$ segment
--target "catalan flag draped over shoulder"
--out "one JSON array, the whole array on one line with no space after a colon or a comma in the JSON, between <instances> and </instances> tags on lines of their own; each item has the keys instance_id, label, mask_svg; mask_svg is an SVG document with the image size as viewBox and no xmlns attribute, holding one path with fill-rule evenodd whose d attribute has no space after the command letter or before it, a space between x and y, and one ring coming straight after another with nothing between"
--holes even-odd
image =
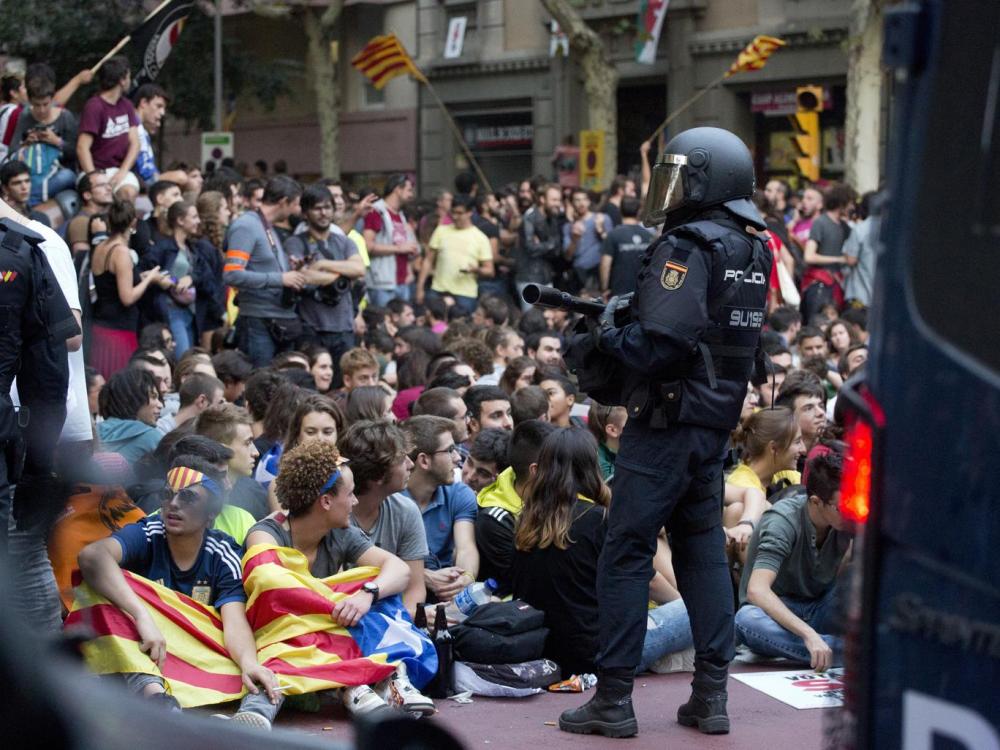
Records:
<instances>
[{"instance_id":1,"label":"catalan flag draped over shoulder","mask_svg":"<svg viewBox=\"0 0 1000 750\"><path fill-rule=\"evenodd\" d=\"M379 601L358 625L349 630L336 624L329 615L334 604L377 576L377 568L358 568L321 580L309 574L307 559L297 550L258 544L244 555L244 586L248 595L247 616L254 633L260 663L275 672L288 695L377 682L391 675L398 661L406 662L411 681L419 687L427 683L437 670L436 653L430 640L413 626L398 596ZM162 670L139 649L140 638L131 618L84 583L78 586L65 628L86 627L95 634L82 648L88 669L98 674L140 673L160 676L183 708L210 705L240 699L245 693L239 667L233 662L225 646L221 617L215 608L124 570L126 582L146 606L167 644L167 657Z\"/></svg>"},{"instance_id":2,"label":"catalan flag draped over shoulder","mask_svg":"<svg viewBox=\"0 0 1000 750\"><path fill-rule=\"evenodd\" d=\"M333 622L329 613L336 602L359 591L363 584L377 577L378 569L370 567L355 568L324 579L315 578L310 572L307 558L295 549L255 544L243 557L244 587L248 595L247 616L255 635L260 663L273 671L288 688L285 694L299 694L347 685L372 684L390 676L397 661L405 661L409 678L418 688L427 683L437 671L436 651L428 637L414 627L398 595L380 600L358 624L348 630Z\"/></svg>"},{"instance_id":3,"label":"catalan flag draped over shoulder","mask_svg":"<svg viewBox=\"0 0 1000 750\"><path fill-rule=\"evenodd\" d=\"M739 54L736 60L725 75L728 77L740 72L754 71L763 68L770 56L779 48L787 43L781 39L764 35L758 35Z\"/></svg>"},{"instance_id":4,"label":"catalan flag draped over shoulder","mask_svg":"<svg viewBox=\"0 0 1000 750\"><path fill-rule=\"evenodd\" d=\"M374 37L351 61L352 65L368 78L375 89L380 90L392 79L403 74L410 74L418 81L426 83L426 79L395 34Z\"/></svg>"}]
</instances>

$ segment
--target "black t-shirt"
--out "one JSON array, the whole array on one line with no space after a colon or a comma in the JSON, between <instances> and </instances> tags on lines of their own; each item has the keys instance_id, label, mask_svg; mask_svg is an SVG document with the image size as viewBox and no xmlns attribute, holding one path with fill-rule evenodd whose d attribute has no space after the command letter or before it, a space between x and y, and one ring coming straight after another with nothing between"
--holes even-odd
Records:
<instances>
[{"instance_id":1,"label":"black t-shirt","mask_svg":"<svg viewBox=\"0 0 1000 750\"><path fill-rule=\"evenodd\" d=\"M525 552L514 550L511 571L513 595L545 613L546 626L549 630L544 656L558 663L564 675L594 673L599 637L598 621L597 580L598 560L606 537L607 525L605 508L579 500L574 509L574 519L570 532L571 544L563 551L554 546Z\"/></svg>"},{"instance_id":2,"label":"black t-shirt","mask_svg":"<svg viewBox=\"0 0 1000 750\"><path fill-rule=\"evenodd\" d=\"M147 219L137 222L134 233L131 238L130 243L130 247L136 251L137 255L141 258L159 241L165 237L159 230L157 221L155 217L151 215Z\"/></svg>"},{"instance_id":3,"label":"black t-shirt","mask_svg":"<svg viewBox=\"0 0 1000 750\"><path fill-rule=\"evenodd\" d=\"M611 219L612 225L616 227L622 224L623 218L619 207L613 203L608 201L601 210L601 212L607 215Z\"/></svg>"},{"instance_id":4,"label":"black t-shirt","mask_svg":"<svg viewBox=\"0 0 1000 750\"><path fill-rule=\"evenodd\" d=\"M500 233L498 225L494 224L477 213L472 213L472 221L473 225L485 234L488 239L500 239Z\"/></svg>"},{"instance_id":5,"label":"black t-shirt","mask_svg":"<svg viewBox=\"0 0 1000 750\"><path fill-rule=\"evenodd\" d=\"M636 281L644 251L653 239L653 234L639 224L623 224L610 231L603 242L602 254L612 258L612 263L609 287L613 295L621 295L635 291Z\"/></svg>"},{"instance_id":6,"label":"black t-shirt","mask_svg":"<svg viewBox=\"0 0 1000 750\"><path fill-rule=\"evenodd\" d=\"M510 572L511 560L514 550L514 529L516 520L513 514L498 505L486 508L479 508L475 523L475 542L480 555L479 580L494 579L499 584L498 595L503 596L510 593Z\"/></svg>"}]
</instances>

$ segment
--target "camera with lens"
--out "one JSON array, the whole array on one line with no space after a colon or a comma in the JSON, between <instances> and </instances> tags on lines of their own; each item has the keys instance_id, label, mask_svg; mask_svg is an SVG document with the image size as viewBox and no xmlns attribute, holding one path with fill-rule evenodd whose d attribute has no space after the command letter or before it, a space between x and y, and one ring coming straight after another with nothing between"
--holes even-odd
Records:
<instances>
[{"instance_id":1,"label":"camera with lens","mask_svg":"<svg viewBox=\"0 0 1000 750\"><path fill-rule=\"evenodd\" d=\"M318 287L313 292L313 298L320 303L331 306L336 306L340 301L344 294L350 294L351 288L351 280L340 275L333 283Z\"/></svg>"}]
</instances>

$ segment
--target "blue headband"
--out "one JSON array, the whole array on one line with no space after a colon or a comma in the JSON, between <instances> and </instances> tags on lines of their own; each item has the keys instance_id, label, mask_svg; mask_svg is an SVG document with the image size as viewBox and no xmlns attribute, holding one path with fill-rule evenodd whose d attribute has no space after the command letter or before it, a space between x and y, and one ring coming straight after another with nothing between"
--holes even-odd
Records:
<instances>
[{"instance_id":1,"label":"blue headband","mask_svg":"<svg viewBox=\"0 0 1000 750\"><path fill-rule=\"evenodd\" d=\"M321 489L319 493L321 495L327 492L332 489L341 476L341 472L338 467L333 473L328 480Z\"/></svg>"}]
</instances>

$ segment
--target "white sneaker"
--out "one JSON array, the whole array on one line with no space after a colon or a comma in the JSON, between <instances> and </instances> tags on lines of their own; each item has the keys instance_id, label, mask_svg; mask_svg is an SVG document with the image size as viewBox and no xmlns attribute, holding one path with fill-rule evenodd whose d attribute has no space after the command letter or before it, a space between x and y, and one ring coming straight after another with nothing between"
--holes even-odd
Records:
<instances>
[{"instance_id":1,"label":"white sneaker","mask_svg":"<svg viewBox=\"0 0 1000 750\"><path fill-rule=\"evenodd\" d=\"M271 722L265 717L255 712L249 711L241 711L232 716L221 714L212 714L212 718L231 721L235 723L264 731L271 731L272 727Z\"/></svg>"},{"instance_id":2,"label":"white sneaker","mask_svg":"<svg viewBox=\"0 0 1000 750\"><path fill-rule=\"evenodd\" d=\"M418 716L430 716L436 711L433 701L419 692L409 681L404 663L400 663L392 676L377 686L378 692L386 703L393 707Z\"/></svg>"},{"instance_id":3,"label":"white sneaker","mask_svg":"<svg viewBox=\"0 0 1000 750\"><path fill-rule=\"evenodd\" d=\"M684 650L666 655L649 666L649 671L659 674L667 674L679 672L694 672L694 663L695 653L694 646Z\"/></svg>"},{"instance_id":4,"label":"white sneaker","mask_svg":"<svg viewBox=\"0 0 1000 750\"><path fill-rule=\"evenodd\" d=\"M366 685L342 688L342 700L349 713L354 716L369 714L388 708L386 702L370 687Z\"/></svg>"}]
</instances>

